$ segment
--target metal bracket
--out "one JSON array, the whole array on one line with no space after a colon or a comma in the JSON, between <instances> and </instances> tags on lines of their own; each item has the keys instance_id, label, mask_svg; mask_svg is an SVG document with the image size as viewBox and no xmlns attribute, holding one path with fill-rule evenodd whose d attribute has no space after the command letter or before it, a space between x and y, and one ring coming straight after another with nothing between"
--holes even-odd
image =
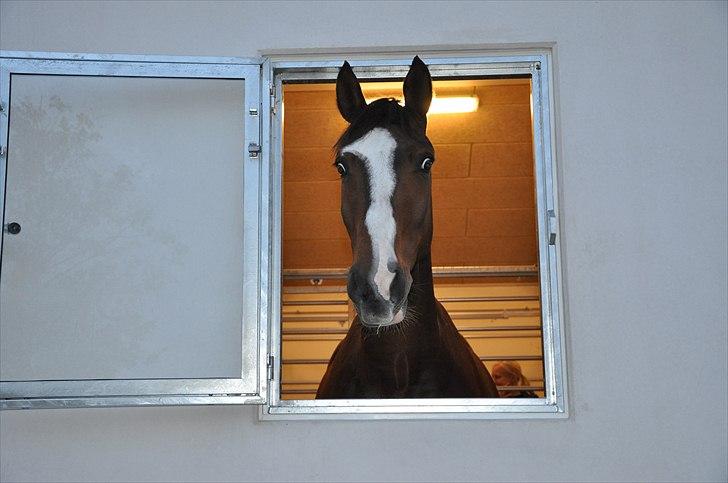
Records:
<instances>
[{"instance_id":1,"label":"metal bracket","mask_svg":"<svg viewBox=\"0 0 728 483\"><path fill-rule=\"evenodd\" d=\"M556 218L554 210L548 210L547 214L548 214L549 238L549 245L555 245L557 233Z\"/></svg>"},{"instance_id":2,"label":"metal bracket","mask_svg":"<svg viewBox=\"0 0 728 483\"><path fill-rule=\"evenodd\" d=\"M262 150L261 146L259 144L251 142L248 147L248 151L250 156L250 158L257 159Z\"/></svg>"}]
</instances>

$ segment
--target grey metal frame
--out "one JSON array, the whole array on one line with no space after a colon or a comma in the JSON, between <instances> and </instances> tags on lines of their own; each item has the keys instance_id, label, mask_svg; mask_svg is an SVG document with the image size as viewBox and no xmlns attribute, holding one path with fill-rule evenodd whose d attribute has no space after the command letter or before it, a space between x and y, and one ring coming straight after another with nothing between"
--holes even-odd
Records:
<instances>
[{"instance_id":1,"label":"grey metal frame","mask_svg":"<svg viewBox=\"0 0 728 483\"><path fill-rule=\"evenodd\" d=\"M294 81L322 81L335 79L344 58L324 60L268 60L264 63L263 80L271 95L263 98L265 116L270 116L271 136L263 138L264 160L268 167L266 183L270 190L270 203L263 207L262 222L268 224L262 231L270 236L262 246L270 246L267 255L269 263L260 266L267 271L270 290L266 291L268 311L265 315L270 330L269 397L260 412L261 419L371 419L474 418L497 419L532 418L568 418L567 383L564 343L558 214L556 178L552 85L552 59L550 50L535 50L517 54L479 56L423 57L434 78L526 74L532 77L533 138L536 167L536 184L544 362L546 397L538 399L465 399L297 400L281 400L280 395L281 349L281 277L282 143L283 83ZM412 58L388 58L370 56L348 59L360 79L403 79L407 72Z\"/></svg>"},{"instance_id":2,"label":"grey metal frame","mask_svg":"<svg viewBox=\"0 0 728 483\"><path fill-rule=\"evenodd\" d=\"M267 386L266 370L267 322L259 316L267 310L260 295L267 290L267 281L262 278L260 267L267 264L260 226L260 207L265 205L267 184L261 182L263 174L259 158L245 153L243 175L244 191L243 239L244 263L242 338L242 369L239 378L101 380L0 381L0 409L76 407L204 404L259 404L265 401ZM245 82L245 104L240 113L245 118L245 145L260 144L261 132L261 59L71 54L0 51L0 146L8 146L11 75L18 74L148 77L166 77L239 79ZM0 213L4 214L7 157L3 148L0 152Z\"/></svg>"}]
</instances>

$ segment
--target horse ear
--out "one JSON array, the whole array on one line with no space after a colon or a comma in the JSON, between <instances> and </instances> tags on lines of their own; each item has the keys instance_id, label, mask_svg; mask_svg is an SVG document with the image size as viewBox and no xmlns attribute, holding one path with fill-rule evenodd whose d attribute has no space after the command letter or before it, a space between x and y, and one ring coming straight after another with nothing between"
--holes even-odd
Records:
<instances>
[{"instance_id":1,"label":"horse ear","mask_svg":"<svg viewBox=\"0 0 728 483\"><path fill-rule=\"evenodd\" d=\"M363 112L367 105L359 82L349 64L346 60L340 69L337 77L336 92L337 105L340 113L345 120L351 123Z\"/></svg>"},{"instance_id":2,"label":"horse ear","mask_svg":"<svg viewBox=\"0 0 728 483\"><path fill-rule=\"evenodd\" d=\"M406 107L410 108L421 115L425 116L430 106L432 98L432 82L429 70L422 60L417 56L415 56L405 79L403 87Z\"/></svg>"}]
</instances>

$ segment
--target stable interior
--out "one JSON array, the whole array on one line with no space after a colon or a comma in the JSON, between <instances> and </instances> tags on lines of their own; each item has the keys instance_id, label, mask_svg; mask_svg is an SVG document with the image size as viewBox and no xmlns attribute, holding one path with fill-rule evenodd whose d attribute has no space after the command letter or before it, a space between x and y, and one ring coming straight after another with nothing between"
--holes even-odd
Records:
<instances>
[{"instance_id":1,"label":"stable interior","mask_svg":"<svg viewBox=\"0 0 728 483\"><path fill-rule=\"evenodd\" d=\"M477 97L479 104L475 112L428 114L428 136L435 147L436 162L432 170L434 234L432 249L436 296L445 306L459 330L489 369L500 360L518 361L533 390L542 398L544 384L533 151L530 78L434 80L436 98L456 96ZM340 179L333 163L335 142L347 125L336 108L334 83L284 84L282 269L282 346L281 399L313 399L330 357L351 324L356 312L347 297L345 273L351 262L349 239L340 216ZM383 97L402 98L401 81L361 83L367 101Z\"/></svg>"}]
</instances>

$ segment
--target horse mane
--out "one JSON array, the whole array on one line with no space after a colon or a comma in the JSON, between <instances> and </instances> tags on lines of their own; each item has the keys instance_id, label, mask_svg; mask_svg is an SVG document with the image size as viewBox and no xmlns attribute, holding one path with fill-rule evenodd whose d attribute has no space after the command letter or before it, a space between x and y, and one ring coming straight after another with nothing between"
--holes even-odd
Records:
<instances>
[{"instance_id":1,"label":"horse mane","mask_svg":"<svg viewBox=\"0 0 728 483\"><path fill-rule=\"evenodd\" d=\"M395 98L382 98L369 103L365 109L343 133L334 145L336 151L358 139L376 127L383 127L398 126L413 137L425 137L426 117L420 115L405 106L401 106Z\"/></svg>"}]
</instances>

